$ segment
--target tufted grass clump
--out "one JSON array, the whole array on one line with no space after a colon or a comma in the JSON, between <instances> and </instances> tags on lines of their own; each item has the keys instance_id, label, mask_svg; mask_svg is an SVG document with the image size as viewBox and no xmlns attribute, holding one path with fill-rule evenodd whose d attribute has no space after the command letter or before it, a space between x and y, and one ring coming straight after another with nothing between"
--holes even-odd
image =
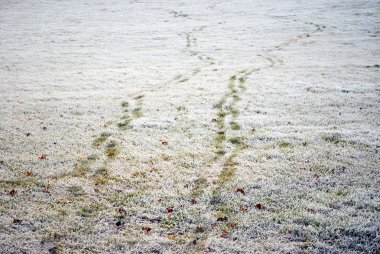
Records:
<instances>
[{"instance_id":1,"label":"tufted grass clump","mask_svg":"<svg viewBox=\"0 0 380 254\"><path fill-rule=\"evenodd\" d=\"M131 119L130 118L126 118L124 119L117 124L117 125L120 129L124 130L128 129L129 125L131 121Z\"/></svg>"},{"instance_id":2,"label":"tufted grass clump","mask_svg":"<svg viewBox=\"0 0 380 254\"><path fill-rule=\"evenodd\" d=\"M113 159L120 153L120 151L115 142L110 142L106 147L105 149L105 153L108 158Z\"/></svg>"},{"instance_id":3,"label":"tufted grass clump","mask_svg":"<svg viewBox=\"0 0 380 254\"><path fill-rule=\"evenodd\" d=\"M228 141L233 144L239 144L245 139L242 137L231 137Z\"/></svg>"},{"instance_id":4,"label":"tufted grass clump","mask_svg":"<svg viewBox=\"0 0 380 254\"><path fill-rule=\"evenodd\" d=\"M293 146L290 142L286 141L283 141L279 143L279 147L284 149L293 147Z\"/></svg>"},{"instance_id":5,"label":"tufted grass clump","mask_svg":"<svg viewBox=\"0 0 380 254\"><path fill-rule=\"evenodd\" d=\"M101 133L99 137L94 140L92 144L93 147L98 147L104 143L108 138L109 137L111 136L111 133L107 132L102 132L104 133Z\"/></svg>"},{"instance_id":6,"label":"tufted grass clump","mask_svg":"<svg viewBox=\"0 0 380 254\"><path fill-rule=\"evenodd\" d=\"M222 171L218 177L219 182L223 184L224 183L228 182L232 180L236 174L236 169L230 167L222 170Z\"/></svg>"},{"instance_id":7,"label":"tufted grass clump","mask_svg":"<svg viewBox=\"0 0 380 254\"><path fill-rule=\"evenodd\" d=\"M327 134L322 134L322 136L321 136L324 141L333 143L337 144L335 143L343 142L343 138L341 134L339 133L325 133Z\"/></svg>"},{"instance_id":8,"label":"tufted grass clump","mask_svg":"<svg viewBox=\"0 0 380 254\"><path fill-rule=\"evenodd\" d=\"M230 122L230 126L232 130L240 130L241 129L240 125L235 122Z\"/></svg>"},{"instance_id":9,"label":"tufted grass clump","mask_svg":"<svg viewBox=\"0 0 380 254\"><path fill-rule=\"evenodd\" d=\"M143 114L140 107L136 108L135 108L132 113L135 118L139 118L142 117Z\"/></svg>"}]
</instances>

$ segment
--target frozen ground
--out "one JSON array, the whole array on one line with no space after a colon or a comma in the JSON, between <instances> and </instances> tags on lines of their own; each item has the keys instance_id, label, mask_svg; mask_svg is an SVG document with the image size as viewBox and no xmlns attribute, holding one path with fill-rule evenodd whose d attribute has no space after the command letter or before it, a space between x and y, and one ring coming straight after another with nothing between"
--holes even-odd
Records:
<instances>
[{"instance_id":1,"label":"frozen ground","mask_svg":"<svg viewBox=\"0 0 380 254\"><path fill-rule=\"evenodd\" d=\"M188 253L380 253L379 123L380 3L376 1L332 0L304 1L245 0L227 1L150 1L146 0L84 1L0 0L0 253Z\"/></svg>"}]
</instances>

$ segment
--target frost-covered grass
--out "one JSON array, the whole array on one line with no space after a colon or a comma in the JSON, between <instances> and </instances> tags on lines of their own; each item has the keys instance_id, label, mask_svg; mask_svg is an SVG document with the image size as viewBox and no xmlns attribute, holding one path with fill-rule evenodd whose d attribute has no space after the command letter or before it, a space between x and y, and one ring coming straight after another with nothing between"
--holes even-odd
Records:
<instances>
[{"instance_id":1,"label":"frost-covered grass","mask_svg":"<svg viewBox=\"0 0 380 254\"><path fill-rule=\"evenodd\" d=\"M316 1L305 3L289 1L183 1L174 3L170 1L122 1L85 3L81 1L48 2L38 1L3 2L0 11L0 57L0 145L0 253L350 253L377 253L380 247L379 120L378 32L375 24L380 12L374 0L358 5L352 1Z\"/></svg>"}]
</instances>

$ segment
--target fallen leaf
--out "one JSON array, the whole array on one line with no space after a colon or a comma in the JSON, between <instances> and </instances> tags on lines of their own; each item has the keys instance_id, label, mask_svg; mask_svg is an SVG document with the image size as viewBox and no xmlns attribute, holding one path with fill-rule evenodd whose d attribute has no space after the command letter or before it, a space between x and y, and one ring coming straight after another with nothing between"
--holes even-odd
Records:
<instances>
[{"instance_id":1,"label":"fallen leaf","mask_svg":"<svg viewBox=\"0 0 380 254\"><path fill-rule=\"evenodd\" d=\"M218 221L227 221L228 219L228 217L226 216L222 217L218 217L217 220Z\"/></svg>"},{"instance_id":2,"label":"fallen leaf","mask_svg":"<svg viewBox=\"0 0 380 254\"><path fill-rule=\"evenodd\" d=\"M321 177L317 174L315 174L314 173L313 178L318 179Z\"/></svg>"},{"instance_id":3,"label":"fallen leaf","mask_svg":"<svg viewBox=\"0 0 380 254\"><path fill-rule=\"evenodd\" d=\"M49 188L46 188L42 190L44 191L42 192L46 193L50 193L50 192Z\"/></svg>"},{"instance_id":4,"label":"fallen leaf","mask_svg":"<svg viewBox=\"0 0 380 254\"><path fill-rule=\"evenodd\" d=\"M161 199L160 197L157 201L159 202L157 203L162 203L163 201L162 197Z\"/></svg>"},{"instance_id":5,"label":"fallen leaf","mask_svg":"<svg viewBox=\"0 0 380 254\"><path fill-rule=\"evenodd\" d=\"M240 188L237 188L236 192L240 192L241 194L245 195L245 193L244 189Z\"/></svg>"},{"instance_id":6,"label":"fallen leaf","mask_svg":"<svg viewBox=\"0 0 380 254\"><path fill-rule=\"evenodd\" d=\"M169 206L171 207L167 207L167 212L169 213L173 213L174 209L174 206Z\"/></svg>"},{"instance_id":7,"label":"fallen leaf","mask_svg":"<svg viewBox=\"0 0 380 254\"><path fill-rule=\"evenodd\" d=\"M254 206L258 209L262 209L265 207L260 203L258 203Z\"/></svg>"},{"instance_id":8,"label":"fallen leaf","mask_svg":"<svg viewBox=\"0 0 380 254\"><path fill-rule=\"evenodd\" d=\"M236 223L233 223L229 224L230 229L231 228L233 228L237 227L237 224Z\"/></svg>"},{"instance_id":9,"label":"fallen leaf","mask_svg":"<svg viewBox=\"0 0 380 254\"><path fill-rule=\"evenodd\" d=\"M169 241L170 240L174 240L174 235L170 234L168 236Z\"/></svg>"},{"instance_id":10,"label":"fallen leaf","mask_svg":"<svg viewBox=\"0 0 380 254\"><path fill-rule=\"evenodd\" d=\"M96 193L100 193L100 190L98 188L94 188L94 190Z\"/></svg>"},{"instance_id":11,"label":"fallen leaf","mask_svg":"<svg viewBox=\"0 0 380 254\"><path fill-rule=\"evenodd\" d=\"M118 208L115 210L120 214L126 214L126 210L122 207Z\"/></svg>"},{"instance_id":12,"label":"fallen leaf","mask_svg":"<svg viewBox=\"0 0 380 254\"><path fill-rule=\"evenodd\" d=\"M17 194L17 190L13 189L8 193L12 196L15 196Z\"/></svg>"},{"instance_id":13,"label":"fallen leaf","mask_svg":"<svg viewBox=\"0 0 380 254\"><path fill-rule=\"evenodd\" d=\"M149 233L152 229L153 228L147 227L142 227L142 231L143 230L147 233Z\"/></svg>"},{"instance_id":14,"label":"fallen leaf","mask_svg":"<svg viewBox=\"0 0 380 254\"><path fill-rule=\"evenodd\" d=\"M240 210L243 212L247 212L248 210L249 209L245 207L241 207Z\"/></svg>"},{"instance_id":15,"label":"fallen leaf","mask_svg":"<svg viewBox=\"0 0 380 254\"><path fill-rule=\"evenodd\" d=\"M33 176L33 172L31 171L26 171L25 174L25 176L30 176L28 177Z\"/></svg>"},{"instance_id":16,"label":"fallen leaf","mask_svg":"<svg viewBox=\"0 0 380 254\"><path fill-rule=\"evenodd\" d=\"M168 141L162 141L162 145L168 145Z\"/></svg>"},{"instance_id":17,"label":"fallen leaf","mask_svg":"<svg viewBox=\"0 0 380 254\"><path fill-rule=\"evenodd\" d=\"M220 131L216 133L219 135L224 135L226 133L224 131Z\"/></svg>"},{"instance_id":18,"label":"fallen leaf","mask_svg":"<svg viewBox=\"0 0 380 254\"><path fill-rule=\"evenodd\" d=\"M14 219L13 222L14 224L18 224L22 223L22 220L18 219Z\"/></svg>"},{"instance_id":19,"label":"fallen leaf","mask_svg":"<svg viewBox=\"0 0 380 254\"><path fill-rule=\"evenodd\" d=\"M227 230L223 230L221 237L224 238L228 238L229 232Z\"/></svg>"},{"instance_id":20,"label":"fallen leaf","mask_svg":"<svg viewBox=\"0 0 380 254\"><path fill-rule=\"evenodd\" d=\"M45 127L41 128L45 131L47 130L47 127Z\"/></svg>"},{"instance_id":21,"label":"fallen leaf","mask_svg":"<svg viewBox=\"0 0 380 254\"><path fill-rule=\"evenodd\" d=\"M41 160L46 160L46 156L47 155L43 154L38 158Z\"/></svg>"},{"instance_id":22,"label":"fallen leaf","mask_svg":"<svg viewBox=\"0 0 380 254\"><path fill-rule=\"evenodd\" d=\"M191 201L193 205L198 203L197 202L195 199L194 199L191 200Z\"/></svg>"}]
</instances>

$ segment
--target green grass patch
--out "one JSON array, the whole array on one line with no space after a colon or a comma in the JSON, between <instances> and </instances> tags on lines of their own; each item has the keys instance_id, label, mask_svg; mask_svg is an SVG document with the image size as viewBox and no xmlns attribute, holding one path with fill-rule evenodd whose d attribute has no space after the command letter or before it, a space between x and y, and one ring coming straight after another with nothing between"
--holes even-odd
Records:
<instances>
[{"instance_id":1,"label":"green grass patch","mask_svg":"<svg viewBox=\"0 0 380 254\"><path fill-rule=\"evenodd\" d=\"M227 169L223 169L221 173L219 174L218 178L219 182L223 184L224 183L231 181L235 176L236 174L236 169L232 168L225 168Z\"/></svg>"},{"instance_id":2,"label":"green grass patch","mask_svg":"<svg viewBox=\"0 0 380 254\"><path fill-rule=\"evenodd\" d=\"M93 162L93 160L85 160L77 163L74 167L74 175L78 177L86 175L90 170L90 167Z\"/></svg>"},{"instance_id":3,"label":"green grass patch","mask_svg":"<svg viewBox=\"0 0 380 254\"><path fill-rule=\"evenodd\" d=\"M324 141L334 143L338 143L343 141L343 138L341 134L339 133L328 133L326 134L322 134L321 136Z\"/></svg>"},{"instance_id":4,"label":"green grass patch","mask_svg":"<svg viewBox=\"0 0 380 254\"><path fill-rule=\"evenodd\" d=\"M108 158L114 159L120 152L119 148L117 147L116 143L112 142L108 144L105 149L105 153Z\"/></svg>"},{"instance_id":5,"label":"green grass patch","mask_svg":"<svg viewBox=\"0 0 380 254\"><path fill-rule=\"evenodd\" d=\"M240 130L241 129L240 125L239 125L235 122L230 122L230 126L232 130Z\"/></svg>"},{"instance_id":6,"label":"green grass patch","mask_svg":"<svg viewBox=\"0 0 380 254\"><path fill-rule=\"evenodd\" d=\"M228 141L233 144L239 144L245 139L242 137L231 137Z\"/></svg>"},{"instance_id":7,"label":"green grass patch","mask_svg":"<svg viewBox=\"0 0 380 254\"><path fill-rule=\"evenodd\" d=\"M135 118L139 118L142 117L143 114L140 107L139 108L135 108L132 113Z\"/></svg>"},{"instance_id":8,"label":"green grass patch","mask_svg":"<svg viewBox=\"0 0 380 254\"><path fill-rule=\"evenodd\" d=\"M293 146L290 142L286 141L283 141L279 143L279 147L284 149L288 148L292 148Z\"/></svg>"},{"instance_id":9,"label":"green grass patch","mask_svg":"<svg viewBox=\"0 0 380 254\"><path fill-rule=\"evenodd\" d=\"M225 134L218 134L215 139L216 142L221 143L225 141L226 139L226 138Z\"/></svg>"},{"instance_id":10,"label":"green grass patch","mask_svg":"<svg viewBox=\"0 0 380 254\"><path fill-rule=\"evenodd\" d=\"M121 129L124 130L128 129L129 125L131 121L131 119L127 118L123 120L116 125Z\"/></svg>"},{"instance_id":11,"label":"green grass patch","mask_svg":"<svg viewBox=\"0 0 380 254\"><path fill-rule=\"evenodd\" d=\"M93 147L98 147L105 142L108 138L109 136L110 138L111 134L112 133L104 132L102 133L101 133L99 137L94 140L92 144Z\"/></svg>"}]
</instances>

